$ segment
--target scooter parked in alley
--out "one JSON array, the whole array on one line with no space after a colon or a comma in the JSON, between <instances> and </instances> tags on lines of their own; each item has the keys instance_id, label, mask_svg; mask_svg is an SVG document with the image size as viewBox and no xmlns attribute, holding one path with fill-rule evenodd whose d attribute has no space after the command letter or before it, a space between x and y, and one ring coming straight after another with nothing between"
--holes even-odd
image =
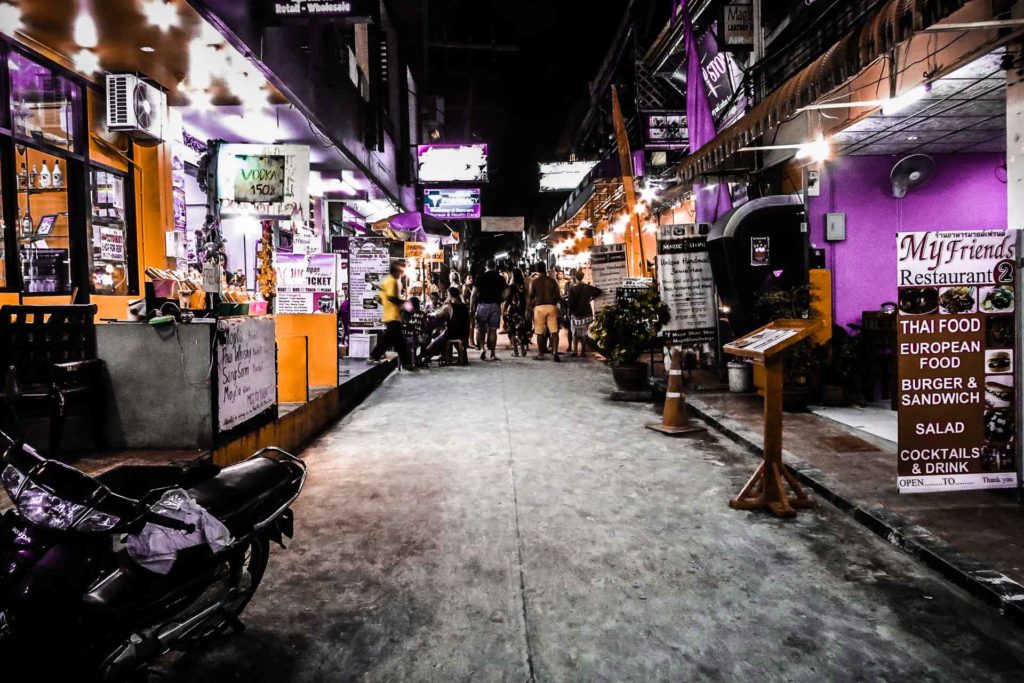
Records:
<instances>
[{"instance_id":1,"label":"scooter parked in alley","mask_svg":"<svg viewBox=\"0 0 1024 683\"><path fill-rule=\"evenodd\" d=\"M270 542L292 537L293 517L290 507L303 489L307 468L300 459L276 447L261 450L242 463L221 469L211 464L179 466L120 466L94 478L64 463L42 457L27 445L0 432L0 481L14 505L0 520L0 680L145 680L157 658L168 652L188 650L229 629L243 631L240 615L256 591L267 567Z\"/></svg>"}]
</instances>

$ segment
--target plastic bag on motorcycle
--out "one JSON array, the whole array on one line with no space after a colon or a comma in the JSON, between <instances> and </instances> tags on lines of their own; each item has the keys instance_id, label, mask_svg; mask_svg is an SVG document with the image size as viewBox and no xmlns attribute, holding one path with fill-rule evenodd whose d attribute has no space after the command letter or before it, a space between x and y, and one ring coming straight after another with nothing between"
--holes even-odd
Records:
<instances>
[{"instance_id":1,"label":"plastic bag on motorcycle","mask_svg":"<svg viewBox=\"0 0 1024 683\"><path fill-rule=\"evenodd\" d=\"M171 489L164 493L152 509L156 513L196 526L192 533L171 529L151 523L146 524L140 533L127 537L127 548L130 558L148 570L164 575L168 574L173 567L180 550L206 544L214 554L230 545L232 538L227 528L182 489Z\"/></svg>"}]
</instances>

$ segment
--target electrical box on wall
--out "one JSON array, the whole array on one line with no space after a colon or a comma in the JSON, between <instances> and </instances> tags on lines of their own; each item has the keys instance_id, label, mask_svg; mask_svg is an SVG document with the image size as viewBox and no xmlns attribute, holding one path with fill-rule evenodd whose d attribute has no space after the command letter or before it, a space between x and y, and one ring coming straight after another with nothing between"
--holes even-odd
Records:
<instances>
[{"instance_id":1,"label":"electrical box on wall","mask_svg":"<svg viewBox=\"0 0 1024 683\"><path fill-rule=\"evenodd\" d=\"M844 241L846 238L846 217L845 213L826 213L826 226L825 237L828 242Z\"/></svg>"},{"instance_id":2,"label":"electrical box on wall","mask_svg":"<svg viewBox=\"0 0 1024 683\"><path fill-rule=\"evenodd\" d=\"M806 193L808 197L818 197L821 193L821 178L819 170L808 170L807 175Z\"/></svg>"}]
</instances>

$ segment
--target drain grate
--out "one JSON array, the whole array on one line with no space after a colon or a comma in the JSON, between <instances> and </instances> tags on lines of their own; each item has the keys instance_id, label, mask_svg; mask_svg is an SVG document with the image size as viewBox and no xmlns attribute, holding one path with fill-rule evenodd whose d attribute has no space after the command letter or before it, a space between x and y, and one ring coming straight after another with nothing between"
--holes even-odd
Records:
<instances>
[{"instance_id":1,"label":"drain grate","mask_svg":"<svg viewBox=\"0 0 1024 683\"><path fill-rule=\"evenodd\" d=\"M818 439L819 443L835 452L844 453L879 452L881 450L865 440L855 436L847 435L830 437Z\"/></svg>"}]
</instances>

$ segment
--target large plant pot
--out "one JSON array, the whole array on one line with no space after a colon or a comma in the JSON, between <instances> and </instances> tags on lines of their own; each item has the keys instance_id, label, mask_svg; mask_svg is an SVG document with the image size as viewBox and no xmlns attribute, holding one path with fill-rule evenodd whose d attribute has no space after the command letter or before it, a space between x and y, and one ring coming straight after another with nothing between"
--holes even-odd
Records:
<instances>
[{"instance_id":1,"label":"large plant pot","mask_svg":"<svg viewBox=\"0 0 1024 683\"><path fill-rule=\"evenodd\" d=\"M644 391L647 387L647 366L641 363L635 363L631 364L613 364L612 367L613 378L618 388L623 391Z\"/></svg>"},{"instance_id":2,"label":"large plant pot","mask_svg":"<svg viewBox=\"0 0 1024 683\"><path fill-rule=\"evenodd\" d=\"M787 412L806 412L813 396L813 391L809 384L786 384L783 389L783 409Z\"/></svg>"}]
</instances>

